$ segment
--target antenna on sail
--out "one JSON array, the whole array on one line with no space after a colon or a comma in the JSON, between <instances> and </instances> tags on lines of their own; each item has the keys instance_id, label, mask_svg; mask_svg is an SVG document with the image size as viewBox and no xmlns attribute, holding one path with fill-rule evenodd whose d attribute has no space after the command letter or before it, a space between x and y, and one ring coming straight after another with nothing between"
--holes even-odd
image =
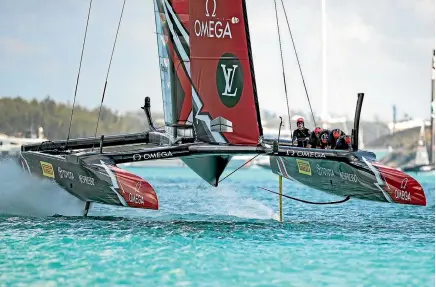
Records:
<instances>
[{"instance_id":1,"label":"antenna on sail","mask_svg":"<svg viewBox=\"0 0 436 287\"><path fill-rule=\"evenodd\" d=\"M81 56L80 59L79 68L77 76L75 88L74 97L71 113L69 127L68 134L65 146L65 150L67 148L70 135L72 121L74 110L77 92L78 84L80 76L81 66L82 66L83 54L86 41L86 39L88 27L90 15L92 3L92 0L90 0L89 6L87 19L85 31L84 38L82 46Z\"/></svg>"}]
</instances>

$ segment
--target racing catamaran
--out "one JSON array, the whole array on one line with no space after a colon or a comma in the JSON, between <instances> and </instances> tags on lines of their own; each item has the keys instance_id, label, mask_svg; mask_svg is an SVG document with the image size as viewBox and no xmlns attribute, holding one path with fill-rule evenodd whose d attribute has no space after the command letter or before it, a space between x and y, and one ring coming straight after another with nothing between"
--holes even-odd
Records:
<instances>
[{"instance_id":1,"label":"racing catamaran","mask_svg":"<svg viewBox=\"0 0 436 287\"><path fill-rule=\"evenodd\" d=\"M179 158L211 186L218 186L222 173L234 155L269 155L272 171L281 176L332 194L375 201L417 205L427 205L423 188L415 179L400 171L382 166L376 160L374 153L358 150L359 118L364 94L359 94L354 125L352 151L322 150L295 147L288 141L280 139L280 133L276 139L264 139L259 109L245 0L154 0L157 37L166 127L161 130L154 127L150 112L150 100L147 96L143 108L151 130L140 133L54 141L22 146L20 159L24 169L34 175L53 180L67 191L83 201L86 215L92 202L137 208L158 209L158 197L152 185L143 178L117 167L117 164L174 158Z\"/></svg>"}]
</instances>

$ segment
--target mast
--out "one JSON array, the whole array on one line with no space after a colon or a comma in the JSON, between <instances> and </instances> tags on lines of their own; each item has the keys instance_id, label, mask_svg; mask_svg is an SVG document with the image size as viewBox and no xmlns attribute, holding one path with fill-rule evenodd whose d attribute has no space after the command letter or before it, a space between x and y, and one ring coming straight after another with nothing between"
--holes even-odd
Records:
<instances>
[{"instance_id":1,"label":"mast","mask_svg":"<svg viewBox=\"0 0 436 287\"><path fill-rule=\"evenodd\" d=\"M321 115L323 124L323 128L327 128L328 112L327 113L328 108L327 103L328 94L327 85L327 31L326 27L327 23L326 6L325 0L321 0L322 4L322 113Z\"/></svg>"},{"instance_id":2,"label":"mast","mask_svg":"<svg viewBox=\"0 0 436 287\"><path fill-rule=\"evenodd\" d=\"M165 125L165 131L175 140L181 136L191 136L192 110L192 102L191 85L189 76L190 72L189 66L190 60L189 31L189 0L168 1L154 0L155 29L157 40L160 70L161 85Z\"/></svg>"},{"instance_id":3,"label":"mast","mask_svg":"<svg viewBox=\"0 0 436 287\"><path fill-rule=\"evenodd\" d=\"M430 116L431 124L431 139L430 152L429 156L430 158L430 162L433 166L435 163L435 138L434 121L435 113L434 109L435 99L435 51L433 48L432 65L432 69L431 90L431 118Z\"/></svg>"}]
</instances>

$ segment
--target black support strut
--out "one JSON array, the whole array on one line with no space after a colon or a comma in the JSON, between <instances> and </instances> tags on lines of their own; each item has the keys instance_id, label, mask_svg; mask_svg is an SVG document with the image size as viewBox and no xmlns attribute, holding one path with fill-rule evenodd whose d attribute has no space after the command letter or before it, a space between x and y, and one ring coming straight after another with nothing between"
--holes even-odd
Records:
<instances>
[{"instance_id":1,"label":"black support strut","mask_svg":"<svg viewBox=\"0 0 436 287\"><path fill-rule=\"evenodd\" d=\"M359 141L358 136L359 138L359 130L361 111L363 102L364 94L365 93L358 93L358 97L355 114L354 121L354 126L352 130L352 139L351 137L352 143L352 149L353 151L357 151L358 149L358 145Z\"/></svg>"}]
</instances>

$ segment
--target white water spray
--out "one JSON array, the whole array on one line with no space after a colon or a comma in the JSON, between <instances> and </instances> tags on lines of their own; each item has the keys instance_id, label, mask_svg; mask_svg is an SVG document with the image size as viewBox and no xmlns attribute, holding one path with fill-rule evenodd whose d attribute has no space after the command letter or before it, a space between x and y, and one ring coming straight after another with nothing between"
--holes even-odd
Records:
<instances>
[{"instance_id":1,"label":"white water spray","mask_svg":"<svg viewBox=\"0 0 436 287\"><path fill-rule=\"evenodd\" d=\"M272 208L266 205L261 202L246 195L243 195L229 186L221 186L208 192L206 199L203 194L203 201L211 201L206 205L213 206L213 210L210 210L216 215L226 215L250 219L273 219L278 220L278 216Z\"/></svg>"},{"instance_id":2,"label":"white water spray","mask_svg":"<svg viewBox=\"0 0 436 287\"><path fill-rule=\"evenodd\" d=\"M228 215L234 216L242 218L265 219L270 219L279 220L279 215L270 207L257 200L251 198L247 198L239 197L236 191L229 190L224 194L228 195L231 194L230 200L227 201L227 211Z\"/></svg>"},{"instance_id":3,"label":"white water spray","mask_svg":"<svg viewBox=\"0 0 436 287\"><path fill-rule=\"evenodd\" d=\"M54 215L75 216L82 216L83 214L85 203L71 195L62 189L53 181L36 178L23 171L18 164L11 160L0 161L0 214L27 216L50 216Z\"/></svg>"}]
</instances>

